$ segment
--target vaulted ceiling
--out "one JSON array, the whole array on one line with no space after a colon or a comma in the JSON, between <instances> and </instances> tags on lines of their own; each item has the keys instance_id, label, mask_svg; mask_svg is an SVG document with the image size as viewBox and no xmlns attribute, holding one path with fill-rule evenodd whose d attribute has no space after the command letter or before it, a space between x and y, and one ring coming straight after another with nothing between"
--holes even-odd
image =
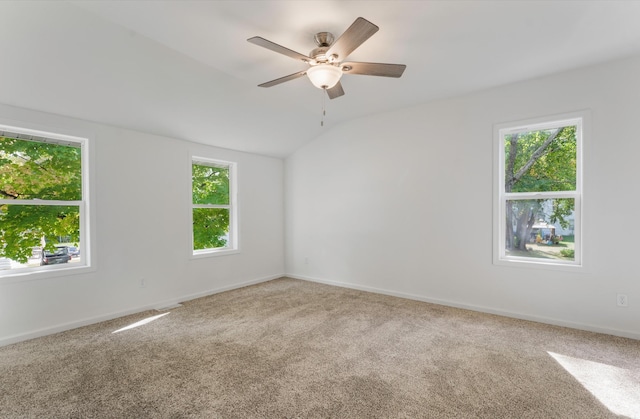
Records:
<instances>
[{"instance_id":1,"label":"vaulted ceiling","mask_svg":"<svg viewBox=\"0 0 640 419\"><path fill-rule=\"evenodd\" d=\"M284 157L333 126L359 117L477 91L640 53L640 1L623 1L237 1L229 1L8 1L0 2L0 59L0 103L9 104L227 148L280 157ZM258 35L306 55L314 47L313 34L327 30L338 37L359 15L378 25L380 30L349 56L349 60L407 64L407 69L401 79L349 75L342 78L345 96L326 102L325 126L320 127L323 93L303 77L271 88L258 88L257 84L306 69L306 64L246 42L247 38Z\"/></svg>"}]
</instances>

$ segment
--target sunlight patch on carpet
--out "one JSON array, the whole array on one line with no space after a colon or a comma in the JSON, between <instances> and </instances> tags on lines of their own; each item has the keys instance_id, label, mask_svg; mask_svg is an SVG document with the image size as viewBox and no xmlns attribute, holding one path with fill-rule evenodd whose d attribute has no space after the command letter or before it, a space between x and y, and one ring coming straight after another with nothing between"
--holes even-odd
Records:
<instances>
[{"instance_id":1,"label":"sunlight patch on carpet","mask_svg":"<svg viewBox=\"0 0 640 419\"><path fill-rule=\"evenodd\" d=\"M546 352L552 357L586 389L614 414L640 419L640 382L634 378L629 370L605 364L558 354L551 352Z\"/></svg>"},{"instance_id":2,"label":"sunlight patch on carpet","mask_svg":"<svg viewBox=\"0 0 640 419\"><path fill-rule=\"evenodd\" d=\"M124 331L128 330L145 325L166 315L170 313L171 312L168 312L149 317L117 330L111 333L113 334Z\"/></svg>"}]
</instances>

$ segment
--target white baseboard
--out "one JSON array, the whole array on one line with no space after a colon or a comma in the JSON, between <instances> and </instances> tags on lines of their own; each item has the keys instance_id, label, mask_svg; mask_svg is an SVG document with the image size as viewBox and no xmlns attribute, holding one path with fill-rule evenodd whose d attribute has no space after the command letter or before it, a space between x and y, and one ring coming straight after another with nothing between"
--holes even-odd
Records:
<instances>
[{"instance_id":1,"label":"white baseboard","mask_svg":"<svg viewBox=\"0 0 640 419\"><path fill-rule=\"evenodd\" d=\"M279 274L275 275L272 275L227 286L192 294L187 295L177 298L161 301L146 309L161 309L168 306L176 305L176 304L207 296L248 286L280 278L286 275L283 274ZM143 311L145 310L139 310L136 312Z\"/></svg>"},{"instance_id":2,"label":"white baseboard","mask_svg":"<svg viewBox=\"0 0 640 419\"><path fill-rule=\"evenodd\" d=\"M541 323L564 327L598 333L640 340L640 333L629 331L606 328L598 326L538 316L474 305L464 304L451 301L426 297L418 295L400 292L362 285L335 281L293 274L286 274L285 277L296 279L325 284L335 286L380 294L435 304L470 310L480 312Z\"/></svg>"},{"instance_id":3,"label":"white baseboard","mask_svg":"<svg viewBox=\"0 0 640 419\"><path fill-rule=\"evenodd\" d=\"M240 283L213 289L157 302L150 304L129 309L88 318L81 320L66 323L29 332L11 336L0 339L0 347L32 339L57 333L125 316L146 311L175 305L179 303L215 294L264 282L283 277L285 274L278 274L247 281Z\"/></svg>"}]
</instances>

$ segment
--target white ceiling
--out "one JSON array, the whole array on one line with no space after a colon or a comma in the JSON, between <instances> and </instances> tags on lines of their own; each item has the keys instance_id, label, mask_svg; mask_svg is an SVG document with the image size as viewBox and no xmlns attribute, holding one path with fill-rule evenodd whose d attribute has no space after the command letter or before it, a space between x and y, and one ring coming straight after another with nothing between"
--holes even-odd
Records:
<instances>
[{"instance_id":1,"label":"white ceiling","mask_svg":"<svg viewBox=\"0 0 640 419\"><path fill-rule=\"evenodd\" d=\"M285 157L309 141L339 123L359 117L498 86L640 53L640 1L237 1L76 1L70 2L0 1L0 102L223 147L279 157ZM313 34L326 30L338 37L359 15L379 26L381 30L350 55L349 60L407 64L407 69L401 79L348 75L341 80L347 95L326 102L327 116L324 128L320 124L323 92L313 87L305 77L270 88L258 88L257 84L305 69L305 64L246 42L247 38L258 35L306 55L314 47Z\"/></svg>"}]
</instances>

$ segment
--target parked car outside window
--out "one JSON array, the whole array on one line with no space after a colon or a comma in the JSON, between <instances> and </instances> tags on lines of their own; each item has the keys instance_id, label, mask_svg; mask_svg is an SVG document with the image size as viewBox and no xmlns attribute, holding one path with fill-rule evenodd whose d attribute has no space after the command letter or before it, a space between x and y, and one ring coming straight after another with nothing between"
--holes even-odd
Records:
<instances>
[{"instance_id":1,"label":"parked car outside window","mask_svg":"<svg viewBox=\"0 0 640 419\"><path fill-rule=\"evenodd\" d=\"M74 246L68 246L68 251L69 255L73 258L81 256L80 255L80 251L78 247Z\"/></svg>"},{"instance_id":2,"label":"parked car outside window","mask_svg":"<svg viewBox=\"0 0 640 419\"><path fill-rule=\"evenodd\" d=\"M66 246L56 246L56 251L52 252L47 250L43 250L40 265L49 265L54 264L67 263L71 259L71 255L69 253L69 248Z\"/></svg>"}]
</instances>

